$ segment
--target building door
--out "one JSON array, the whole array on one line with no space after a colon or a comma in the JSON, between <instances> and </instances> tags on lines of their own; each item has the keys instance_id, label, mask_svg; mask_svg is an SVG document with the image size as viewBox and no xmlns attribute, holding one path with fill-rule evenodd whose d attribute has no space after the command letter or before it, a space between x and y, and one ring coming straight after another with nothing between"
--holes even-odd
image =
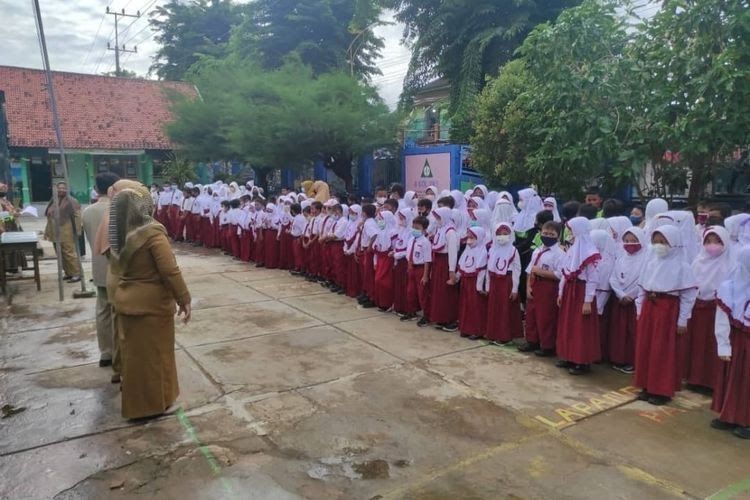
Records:
<instances>
[{"instance_id":1,"label":"building door","mask_svg":"<svg viewBox=\"0 0 750 500\"><path fill-rule=\"evenodd\" d=\"M30 178L31 198L32 202L48 202L52 197L52 179L50 166L47 161L40 157L31 157Z\"/></svg>"}]
</instances>

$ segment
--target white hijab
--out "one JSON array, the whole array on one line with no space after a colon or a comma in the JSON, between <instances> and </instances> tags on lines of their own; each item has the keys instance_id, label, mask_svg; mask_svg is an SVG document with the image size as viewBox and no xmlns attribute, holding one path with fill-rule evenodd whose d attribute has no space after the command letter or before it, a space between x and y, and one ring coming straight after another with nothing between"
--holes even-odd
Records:
<instances>
[{"instance_id":1,"label":"white hijab","mask_svg":"<svg viewBox=\"0 0 750 500\"><path fill-rule=\"evenodd\" d=\"M458 264L459 268L462 273L474 273L486 269L488 256L486 247L483 242L486 238L485 230L480 227L472 227L467 232L467 237L475 237L476 243L472 246L467 245L460 258Z\"/></svg>"},{"instance_id":2,"label":"white hijab","mask_svg":"<svg viewBox=\"0 0 750 500\"><path fill-rule=\"evenodd\" d=\"M561 222L561 218L558 211L557 202L554 197L548 197L543 200L544 209L552 212L553 216L553 222Z\"/></svg>"},{"instance_id":3,"label":"white hijab","mask_svg":"<svg viewBox=\"0 0 750 500\"><path fill-rule=\"evenodd\" d=\"M609 282L615 263L617 256L617 250L614 239L608 231L600 229L593 229L590 234L593 242L601 256L601 258L597 265L598 277L597 290L604 291L610 290L610 286Z\"/></svg>"},{"instance_id":4,"label":"white hijab","mask_svg":"<svg viewBox=\"0 0 750 500\"><path fill-rule=\"evenodd\" d=\"M563 273L569 278L577 275L584 267L601 259L601 255L591 238L591 225L589 220L584 217L575 217L566 223L574 237L574 242L565 255L563 267Z\"/></svg>"},{"instance_id":5,"label":"white hijab","mask_svg":"<svg viewBox=\"0 0 750 500\"><path fill-rule=\"evenodd\" d=\"M669 251L665 257L658 257L654 252L650 252L639 280L639 286L649 292L659 292L663 293L683 291L692 288L697 288L697 282L683 250L680 229L673 225L664 225L657 228L652 232L662 234L670 245Z\"/></svg>"},{"instance_id":6,"label":"white hijab","mask_svg":"<svg viewBox=\"0 0 750 500\"><path fill-rule=\"evenodd\" d=\"M485 244L488 244L491 240L491 224L492 224L490 211L486 209L477 209L470 212L470 218L471 220L469 224L470 227L480 227L484 230L486 237Z\"/></svg>"},{"instance_id":7,"label":"white hijab","mask_svg":"<svg viewBox=\"0 0 750 500\"><path fill-rule=\"evenodd\" d=\"M610 232L613 238L617 244L622 243L622 238L628 229L632 228L632 223L628 217L622 216L616 216L608 219Z\"/></svg>"},{"instance_id":8,"label":"white hijab","mask_svg":"<svg viewBox=\"0 0 750 500\"><path fill-rule=\"evenodd\" d=\"M514 224L514 230L518 232L524 232L529 230L534 227L536 220L536 215L544 209L542 200L533 188L526 188L519 191L519 203L523 201L523 207L516 217Z\"/></svg>"},{"instance_id":9,"label":"white hijab","mask_svg":"<svg viewBox=\"0 0 750 500\"><path fill-rule=\"evenodd\" d=\"M648 243L645 239L645 233L640 227L630 227L623 232L622 237L626 234L630 234L636 238L641 245L641 249L637 252L632 254L625 252L622 241L618 246L621 250L619 255L615 261L615 264L610 277L610 283L620 290L627 292L632 289L639 279L642 270L647 258L647 251Z\"/></svg>"},{"instance_id":10,"label":"white hijab","mask_svg":"<svg viewBox=\"0 0 750 500\"><path fill-rule=\"evenodd\" d=\"M724 250L720 256L713 257L706 252L705 247L701 244L701 249L699 254L692 264L692 269L695 276L698 280L699 294L699 298L706 300L712 299L716 291L719 287L729 276L732 265L729 241L730 241L729 234L725 228L719 226L709 227L703 234L703 242L709 234L713 234L719 238L724 246Z\"/></svg>"},{"instance_id":11,"label":"white hijab","mask_svg":"<svg viewBox=\"0 0 750 500\"><path fill-rule=\"evenodd\" d=\"M731 310L726 312L731 313L732 319L745 327L750 327L750 246L744 246L737 253L736 265L732 273L731 278L724 282L719 288L717 295L722 304Z\"/></svg>"},{"instance_id":12,"label":"white hijab","mask_svg":"<svg viewBox=\"0 0 750 500\"><path fill-rule=\"evenodd\" d=\"M646 233L646 237L650 239L651 234L653 230L653 223L657 216L668 211L669 209L668 204L664 199L656 198L649 201L646 206L645 213L645 224L644 228Z\"/></svg>"},{"instance_id":13,"label":"white hijab","mask_svg":"<svg viewBox=\"0 0 750 500\"><path fill-rule=\"evenodd\" d=\"M513 224L518 212L512 202L505 199L507 198L499 197L495 205L492 220L493 225L504 223Z\"/></svg>"},{"instance_id":14,"label":"white hijab","mask_svg":"<svg viewBox=\"0 0 750 500\"><path fill-rule=\"evenodd\" d=\"M385 227L383 229L379 230L374 244L374 248L379 251L386 251L392 248L393 237L396 235L397 227L397 223L395 215L389 211L385 210L380 213L380 216L385 223Z\"/></svg>"},{"instance_id":15,"label":"white hijab","mask_svg":"<svg viewBox=\"0 0 750 500\"><path fill-rule=\"evenodd\" d=\"M500 245L495 237L492 238L492 245L490 248L487 268L489 272L499 275L506 275L511 268L511 263L516 252L514 245L515 239L515 235L511 224L507 223L499 223L494 232L494 236L498 236L501 228L505 228L510 231L508 244Z\"/></svg>"},{"instance_id":16,"label":"white hijab","mask_svg":"<svg viewBox=\"0 0 750 500\"><path fill-rule=\"evenodd\" d=\"M446 235L449 230L455 230L453 215L453 211L447 207L440 207L432 211L436 225L436 230L433 236L432 243L433 249L441 251L446 244Z\"/></svg>"}]
</instances>

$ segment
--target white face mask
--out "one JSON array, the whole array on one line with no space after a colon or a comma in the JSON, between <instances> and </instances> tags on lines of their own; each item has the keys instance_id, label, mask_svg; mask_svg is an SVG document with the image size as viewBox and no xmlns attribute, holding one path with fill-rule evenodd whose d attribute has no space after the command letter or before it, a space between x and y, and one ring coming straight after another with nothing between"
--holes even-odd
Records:
<instances>
[{"instance_id":1,"label":"white face mask","mask_svg":"<svg viewBox=\"0 0 750 500\"><path fill-rule=\"evenodd\" d=\"M472 247L473 247L477 244L477 240L473 238L468 238L466 244L467 242L467 246Z\"/></svg>"},{"instance_id":2,"label":"white face mask","mask_svg":"<svg viewBox=\"0 0 750 500\"><path fill-rule=\"evenodd\" d=\"M435 198L435 196L430 194L429 195L425 195L425 199L429 200L434 202Z\"/></svg>"},{"instance_id":3,"label":"white face mask","mask_svg":"<svg viewBox=\"0 0 750 500\"><path fill-rule=\"evenodd\" d=\"M496 237L496 241L501 245L506 245L511 242L510 241L510 235L497 235Z\"/></svg>"},{"instance_id":4,"label":"white face mask","mask_svg":"<svg viewBox=\"0 0 750 500\"><path fill-rule=\"evenodd\" d=\"M669 252L670 248L668 245L662 244L652 244L651 247L652 250L657 257L663 258L667 256Z\"/></svg>"},{"instance_id":5,"label":"white face mask","mask_svg":"<svg viewBox=\"0 0 750 500\"><path fill-rule=\"evenodd\" d=\"M383 205L385 203L386 199L385 197L380 197L376 198L377 205Z\"/></svg>"},{"instance_id":6,"label":"white face mask","mask_svg":"<svg viewBox=\"0 0 750 500\"><path fill-rule=\"evenodd\" d=\"M524 200L520 200L518 203L518 208L522 211L525 205L525 204Z\"/></svg>"}]
</instances>

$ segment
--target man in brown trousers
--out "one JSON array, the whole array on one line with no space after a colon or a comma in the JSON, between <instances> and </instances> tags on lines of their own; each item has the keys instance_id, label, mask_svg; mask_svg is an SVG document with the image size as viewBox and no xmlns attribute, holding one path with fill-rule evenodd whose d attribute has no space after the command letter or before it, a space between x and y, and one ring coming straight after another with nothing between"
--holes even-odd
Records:
<instances>
[{"instance_id":1,"label":"man in brown trousers","mask_svg":"<svg viewBox=\"0 0 750 500\"><path fill-rule=\"evenodd\" d=\"M45 239L54 243L56 252L61 252L65 280L72 283L79 282L81 278L81 269L75 246L78 242L78 237L81 233L81 208L79 202L69 194L66 182L60 182L56 186L57 190L60 219L60 234L56 235L56 217L54 200L50 201L46 209L47 224L44 235Z\"/></svg>"}]
</instances>

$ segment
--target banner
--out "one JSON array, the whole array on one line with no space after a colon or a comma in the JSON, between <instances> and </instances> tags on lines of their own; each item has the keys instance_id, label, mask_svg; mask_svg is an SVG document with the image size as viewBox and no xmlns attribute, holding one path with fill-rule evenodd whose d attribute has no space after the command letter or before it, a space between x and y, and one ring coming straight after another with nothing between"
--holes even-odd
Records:
<instances>
[{"instance_id":1,"label":"banner","mask_svg":"<svg viewBox=\"0 0 750 500\"><path fill-rule=\"evenodd\" d=\"M420 155L409 155L405 157L405 189L408 191L413 191L421 195L429 186L436 186L438 191L450 189L451 155L447 151L446 153L440 153Z\"/></svg>"}]
</instances>

